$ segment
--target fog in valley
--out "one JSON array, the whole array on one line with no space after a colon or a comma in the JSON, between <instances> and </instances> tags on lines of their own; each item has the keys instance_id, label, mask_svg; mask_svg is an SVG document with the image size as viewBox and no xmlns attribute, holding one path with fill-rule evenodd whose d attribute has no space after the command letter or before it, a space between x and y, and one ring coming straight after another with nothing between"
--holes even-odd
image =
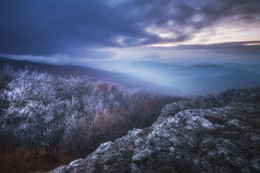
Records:
<instances>
[{"instance_id":1,"label":"fog in valley","mask_svg":"<svg viewBox=\"0 0 260 173\"><path fill-rule=\"evenodd\" d=\"M163 91L169 94L186 96L190 96L211 94L215 94L228 89L237 89L254 87L258 87L260 84L260 64L255 64L251 65L239 63L225 63L217 64L211 63L179 64L181 63L176 64L154 61L139 61L137 62L132 62L124 63L116 65L114 64L104 65L97 68L101 68L111 70L115 70L118 72L130 75L137 79L142 81L151 83L152 85L156 85Z\"/></svg>"}]
</instances>

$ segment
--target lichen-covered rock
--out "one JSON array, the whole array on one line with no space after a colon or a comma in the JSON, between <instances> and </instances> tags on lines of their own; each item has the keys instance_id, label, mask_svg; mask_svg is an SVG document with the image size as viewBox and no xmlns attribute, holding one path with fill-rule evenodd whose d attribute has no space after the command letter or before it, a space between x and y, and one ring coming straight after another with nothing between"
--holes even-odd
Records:
<instances>
[{"instance_id":1,"label":"lichen-covered rock","mask_svg":"<svg viewBox=\"0 0 260 173\"><path fill-rule=\"evenodd\" d=\"M254 89L232 90L213 96L199 97L193 100L166 105L157 121L149 128L143 129L135 129L130 131L128 135L119 139L114 142L108 142L103 144L94 152L86 158L77 160L72 162L69 165L60 167L50 172L135 172L133 173L174 172L260 172L260 88Z\"/></svg>"}]
</instances>

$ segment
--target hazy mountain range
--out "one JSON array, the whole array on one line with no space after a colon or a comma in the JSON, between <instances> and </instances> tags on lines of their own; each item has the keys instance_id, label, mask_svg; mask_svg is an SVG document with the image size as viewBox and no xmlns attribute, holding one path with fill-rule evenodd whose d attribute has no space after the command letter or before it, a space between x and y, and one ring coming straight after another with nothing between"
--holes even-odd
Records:
<instances>
[{"instance_id":1,"label":"hazy mountain range","mask_svg":"<svg viewBox=\"0 0 260 173\"><path fill-rule=\"evenodd\" d=\"M15 60L7 58L0 58L0 68L3 68L5 64L11 64L15 69L24 68L25 66L42 71L46 71L51 73L61 75L66 77L87 75L90 80L95 81L105 81L110 82L124 88L131 89L141 89L153 92L163 93L175 95L203 95L213 93L217 93L225 90L234 88L234 89L258 87L260 86L260 69L259 65L249 65L232 63L218 64L198 64L186 66L184 65L177 65L158 62L145 61L141 62L133 62L123 66L121 72L113 72L85 66L65 65L57 65L20 60Z\"/></svg>"},{"instance_id":2,"label":"hazy mountain range","mask_svg":"<svg viewBox=\"0 0 260 173\"><path fill-rule=\"evenodd\" d=\"M118 86L125 89L136 90L144 90L148 92L154 92L160 94L164 94L179 95L183 93L175 88L164 86L160 86L150 82L143 80L131 75L117 72L113 72L85 66L67 65L58 65L43 63L35 62L24 60L16 60L8 58L0 58L0 70L4 68L7 65L11 65L15 70L27 68L41 72L46 72L57 75L60 75L64 77L77 76L87 76L89 80L94 81L102 81L109 82Z\"/></svg>"},{"instance_id":3,"label":"hazy mountain range","mask_svg":"<svg viewBox=\"0 0 260 173\"><path fill-rule=\"evenodd\" d=\"M197 64L188 66L176 65L154 62L133 62L135 63L128 64L125 69L125 72L137 76L142 79L163 86L172 87L176 88L180 90L185 94L190 94L195 95L200 94L205 95L203 94L216 93L227 89L234 88L236 89L241 88L245 88L256 87L260 86L260 67L257 65L249 65L230 63L215 65L217 64Z\"/></svg>"}]
</instances>

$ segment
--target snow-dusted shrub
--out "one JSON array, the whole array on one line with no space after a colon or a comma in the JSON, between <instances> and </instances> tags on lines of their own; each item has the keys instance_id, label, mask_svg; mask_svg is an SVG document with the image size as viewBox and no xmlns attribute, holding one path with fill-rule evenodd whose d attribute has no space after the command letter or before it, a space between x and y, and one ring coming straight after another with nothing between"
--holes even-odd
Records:
<instances>
[{"instance_id":1,"label":"snow-dusted shrub","mask_svg":"<svg viewBox=\"0 0 260 173\"><path fill-rule=\"evenodd\" d=\"M1 131L6 131L23 145L29 145L33 146L39 142L46 147L47 154L51 155L54 159L58 159L58 151L59 145L63 145L82 156L95 149L101 143L109 140L113 140L125 134L131 129L135 127L142 127L150 125L157 117L160 113L161 108L167 103L171 102L176 98L149 94L141 91L137 92L123 90L112 84L105 82L96 82L90 81L87 77L65 78L45 73L25 69L11 73L12 78L1 92L0 95L9 104L4 109L3 114L0 118Z\"/></svg>"}]
</instances>

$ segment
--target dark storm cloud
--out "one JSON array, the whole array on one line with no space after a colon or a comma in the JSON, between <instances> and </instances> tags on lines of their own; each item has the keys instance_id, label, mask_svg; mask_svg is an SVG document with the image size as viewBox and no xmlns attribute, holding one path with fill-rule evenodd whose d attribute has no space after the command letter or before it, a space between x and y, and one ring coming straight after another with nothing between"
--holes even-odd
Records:
<instances>
[{"instance_id":1,"label":"dark storm cloud","mask_svg":"<svg viewBox=\"0 0 260 173\"><path fill-rule=\"evenodd\" d=\"M48 55L63 53L72 53L80 49L102 47L123 47L145 45L158 43L177 42L181 42L192 38L194 34L204 28L228 18L235 17L249 23L259 20L260 12L260 0L205 0L201 1L189 0L176 1L172 0L151 0L111 1L116 3L111 5L109 1L101 0L22 0L0 0L0 53L15 54ZM162 38L155 34L146 31L147 27L156 27L174 34L175 38Z\"/></svg>"},{"instance_id":2,"label":"dark storm cloud","mask_svg":"<svg viewBox=\"0 0 260 173\"><path fill-rule=\"evenodd\" d=\"M116 35L126 35L130 38L139 37L146 35L143 31L135 27L135 23L123 13L121 11L112 9L102 1L87 0L89 1L79 0L75 1L71 0L25 0L23 1L17 0L0 1L0 19L1 23L0 30L0 51L4 53L31 54L49 55L50 54L62 52L70 52L85 46L120 46L114 41Z\"/></svg>"}]
</instances>

